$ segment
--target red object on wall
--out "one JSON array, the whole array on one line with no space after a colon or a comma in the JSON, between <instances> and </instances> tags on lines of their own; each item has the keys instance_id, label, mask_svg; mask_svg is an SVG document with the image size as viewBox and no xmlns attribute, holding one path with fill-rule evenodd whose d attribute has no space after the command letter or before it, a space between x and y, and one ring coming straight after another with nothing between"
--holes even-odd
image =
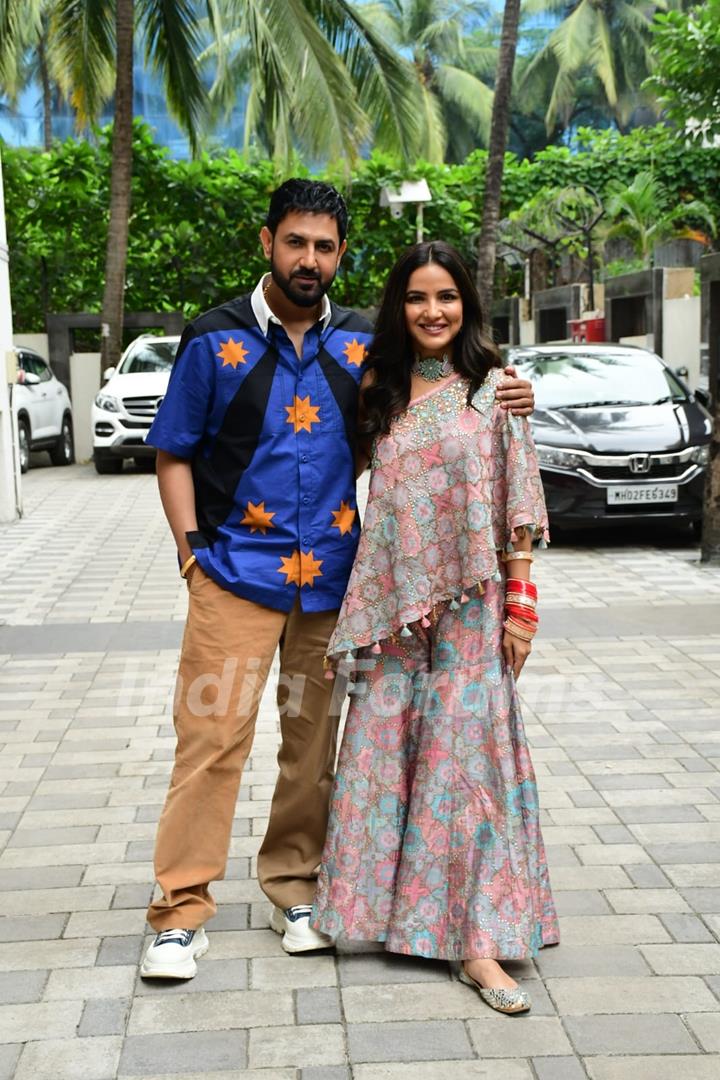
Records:
<instances>
[{"instance_id":1,"label":"red object on wall","mask_svg":"<svg viewBox=\"0 0 720 1080\"><path fill-rule=\"evenodd\" d=\"M573 343L600 343L605 341L605 316L590 318L569 320L568 323Z\"/></svg>"}]
</instances>

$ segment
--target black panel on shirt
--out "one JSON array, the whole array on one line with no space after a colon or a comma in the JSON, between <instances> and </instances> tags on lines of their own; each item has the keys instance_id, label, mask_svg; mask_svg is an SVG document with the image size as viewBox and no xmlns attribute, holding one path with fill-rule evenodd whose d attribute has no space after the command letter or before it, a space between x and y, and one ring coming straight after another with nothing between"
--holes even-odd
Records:
<instances>
[{"instance_id":1,"label":"black panel on shirt","mask_svg":"<svg viewBox=\"0 0 720 1080\"><path fill-rule=\"evenodd\" d=\"M344 421L346 436L350 448L354 453L356 433L359 389L356 381L350 373L341 366L338 362L324 347L318 354L318 362L334 397Z\"/></svg>"},{"instance_id":2,"label":"black panel on shirt","mask_svg":"<svg viewBox=\"0 0 720 1080\"><path fill-rule=\"evenodd\" d=\"M226 521L234 507L234 496L236 489L256 450L263 426L278 359L276 351L269 348L244 379L226 411L209 456L196 455L193 460L193 473L199 529L209 538L215 539L217 527Z\"/></svg>"}]
</instances>

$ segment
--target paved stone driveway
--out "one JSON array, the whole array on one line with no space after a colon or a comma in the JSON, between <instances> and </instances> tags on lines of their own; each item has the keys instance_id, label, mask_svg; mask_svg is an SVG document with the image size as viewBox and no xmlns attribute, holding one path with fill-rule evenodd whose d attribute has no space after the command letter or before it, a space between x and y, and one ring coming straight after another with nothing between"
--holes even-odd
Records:
<instances>
[{"instance_id":1,"label":"paved stone driveway","mask_svg":"<svg viewBox=\"0 0 720 1080\"><path fill-rule=\"evenodd\" d=\"M287 958L267 926L268 907L254 880L254 857L263 832L275 775L276 723L268 694L239 801L227 880L214 887L221 911L210 927L211 950L194 982L170 988L139 984L135 970L145 939L144 912L151 890L151 847L174 747L168 710L185 602L151 476L100 478L81 467L32 470L26 479L26 519L1 533L2 594L0 637L0 1080L350 1080L580 1080L719 1080L720 1063L720 574L698 569L695 550L676 538L642 546L556 545L538 567L545 613L542 636L521 685L539 780L553 884L562 919L563 944L512 970L533 993L530 1017L499 1017L448 975L447 966L372 953Z\"/></svg>"}]
</instances>

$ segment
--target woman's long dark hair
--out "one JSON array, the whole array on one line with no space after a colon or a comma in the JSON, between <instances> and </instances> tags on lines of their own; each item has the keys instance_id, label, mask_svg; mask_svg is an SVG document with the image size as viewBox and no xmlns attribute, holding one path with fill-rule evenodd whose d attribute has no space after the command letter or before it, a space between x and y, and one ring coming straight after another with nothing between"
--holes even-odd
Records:
<instances>
[{"instance_id":1,"label":"woman's long dark hair","mask_svg":"<svg viewBox=\"0 0 720 1080\"><path fill-rule=\"evenodd\" d=\"M401 256L389 273L377 319L374 338L369 350L367 371L372 373L372 380L363 392L359 433L366 440L388 432L392 419L407 408L410 398L411 367L414 361L414 352L406 324L405 301L410 276L416 269L434 262L450 273L461 296L463 308L462 327L453 342L453 367L469 381L468 404L485 379L490 369L501 365L499 351L486 329L479 296L471 276L459 253L449 244L439 240L415 244Z\"/></svg>"}]
</instances>

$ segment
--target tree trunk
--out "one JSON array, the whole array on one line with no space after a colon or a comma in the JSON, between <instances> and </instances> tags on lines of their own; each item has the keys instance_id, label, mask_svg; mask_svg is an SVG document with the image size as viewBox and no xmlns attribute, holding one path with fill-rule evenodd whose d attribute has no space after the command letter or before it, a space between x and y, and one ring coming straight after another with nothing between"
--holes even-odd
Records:
<instances>
[{"instance_id":1,"label":"tree trunk","mask_svg":"<svg viewBox=\"0 0 720 1080\"><path fill-rule=\"evenodd\" d=\"M720 297L713 297L710 304L709 351L709 388L711 400L710 405L713 417L713 426L709 450L710 454L707 470L704 503L701 559L702 563L716 566L720 565L720 301Z\"/></svg>"},{"instance_id":2,"label":"tree trunk","mask_svg":"<svg viewBox=\"0 0 720 1080\"><path fill-rule=\"evenodd\" d=\"M43 141L45 150L50 150L52 146L52 91L47 62L46 46L47 36L47 29L46 22L43 18L43 27L38 43L38 59L42 93L43 125Z\"/></svg>"},{"instance_id":3,"label":"tree trunk","mask_svg":"<svg viewBox=\"0 0 720 1080\"><path fill-rule=\"evenodd\" d=\"M492 115L481 231L479 243L477 269L477 283L487 321L491 319L496 251L505 153L508 135L513 72L518 36L521 0L505 0L504 11Z\"/></svg>"},{"instance_id":4,"label":"tree trunk","mask_svg":"<svg viewBox=\"0 0 720 1080\"><path fill-rule=\"evenodd\" d=\"M110 205L102 314L101 359L102 370L118 364L122 350L124 297L131 195L132 163L134 0L116 0L116 78L110 194Z\"/></svg>"}]
</instances>

